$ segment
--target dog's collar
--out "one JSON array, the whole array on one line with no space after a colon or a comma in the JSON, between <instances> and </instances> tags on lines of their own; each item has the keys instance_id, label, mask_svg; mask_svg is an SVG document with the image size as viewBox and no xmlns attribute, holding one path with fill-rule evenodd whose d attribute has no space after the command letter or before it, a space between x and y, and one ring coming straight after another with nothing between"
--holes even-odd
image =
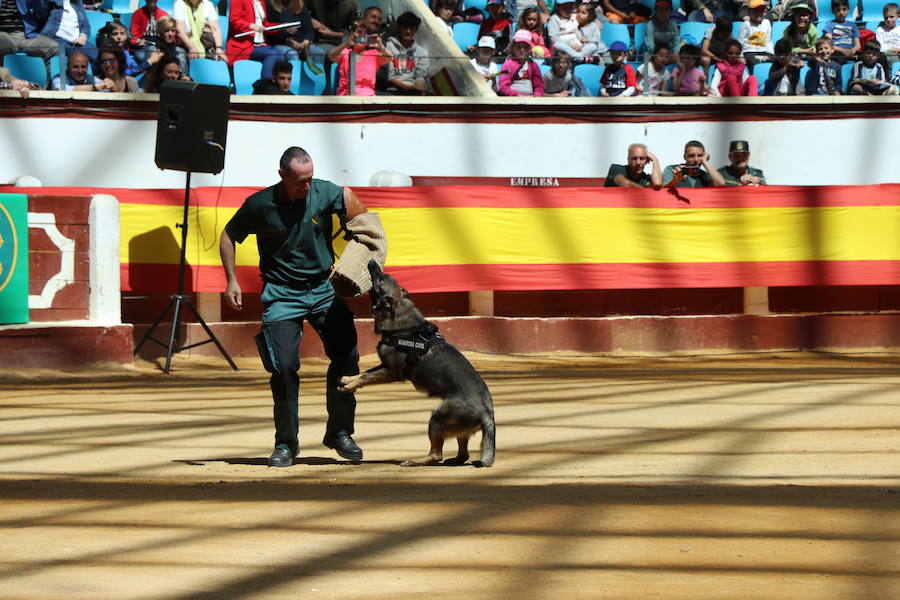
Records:
<instances>
[{"instance_id":1,"label":"dog's collar","mask_svg":"<svg viewBox=\"0 0 900 600\"><path fill-rule=\"evenodd\" d=\"M394 335L383 338L382 343L392 347L401 352L419 356L423 355L432 347L436 345L446 343L442 335L436 330L432 332L420 333L418 335L406 336Z\"/></svg>"}]
</instances>

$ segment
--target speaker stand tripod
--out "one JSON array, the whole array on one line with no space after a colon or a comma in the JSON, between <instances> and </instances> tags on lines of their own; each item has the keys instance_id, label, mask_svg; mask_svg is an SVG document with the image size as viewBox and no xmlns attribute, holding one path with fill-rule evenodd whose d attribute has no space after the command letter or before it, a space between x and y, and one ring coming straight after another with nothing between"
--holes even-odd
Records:
<instances>
[{"instance_id":1,"label":"speaker stand tripod","mask_svg":"<svg viewBox=\"0 0 900 600\"><path fill-rule=\"evenodd\" d=\"M188 211L190 195L190 186L191 172L187 171L186 176L183 218L183 222L175 226L181 228L181 244L178 285L178 293L171 296L168 304L135 348L134 356L148 339L167 349L166 360L163 372L169 374L173 354L212 342L223 356L234 371L240 371L225 349L201 316L188 296L184 295L184 283L186 260L186 247L188 227ZM205 340L185 346L178 342L177 335L183 307L189 309L209 337ZM171 331L167 345L151 335L172 308L174 308Z\"/></svg>"}]
</instances>

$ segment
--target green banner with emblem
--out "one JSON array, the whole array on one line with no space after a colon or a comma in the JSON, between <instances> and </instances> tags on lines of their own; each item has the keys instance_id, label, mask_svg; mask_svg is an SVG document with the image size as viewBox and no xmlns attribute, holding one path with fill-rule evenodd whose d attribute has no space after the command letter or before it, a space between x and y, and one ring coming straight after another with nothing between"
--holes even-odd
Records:
<instances>
[{"instance_id":1,"label":"green banner with emblem","mask_svg":"<svg viewBox=\"0 0 900 600\"><path fill-rule=\"evenodd\" d=\"M28 253L27 196L20 194L0 194L0 324L26 323L29 319L28 302Z\"/></svg>"}]
</instances>

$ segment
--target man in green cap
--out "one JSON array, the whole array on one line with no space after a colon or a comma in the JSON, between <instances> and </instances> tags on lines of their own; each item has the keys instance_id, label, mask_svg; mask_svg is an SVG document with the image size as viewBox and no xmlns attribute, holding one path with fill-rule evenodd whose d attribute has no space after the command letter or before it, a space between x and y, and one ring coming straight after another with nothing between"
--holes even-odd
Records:
<instances>
[{"instance_id":1,"label":"man in green cap","mask_svg":"<svg viewBox=\"0 0 900 600\"><path fill-rule=\"evenodd\" d=\"M717 169L724 179L726 186L761 185L767 185L763 171L749 166L750 151L748 142L743 140L730 141L728 157L732 164Z\"/></svg>"}]
</instances>

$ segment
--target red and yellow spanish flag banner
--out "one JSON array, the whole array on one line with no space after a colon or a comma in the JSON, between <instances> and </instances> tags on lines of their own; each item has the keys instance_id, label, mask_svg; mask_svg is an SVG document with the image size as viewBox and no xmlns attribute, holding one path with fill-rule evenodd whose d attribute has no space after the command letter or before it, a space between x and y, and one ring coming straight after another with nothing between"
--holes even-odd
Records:
<instances>
[{"instance_id":1,"label":"red and yellow spanish flag banner","mask_svg":"<svg viewBox=\"0 0 900 600\"><path fill-rule=\"evenodd\" d=\"M379 212L389 242L387 270L412 292L498 290L621 289L823 285L900 285L900 185L682 189L680 198L666 191L607 188L519 188L456 186L393 188L353 188L369 209ZM123 290L171 291L176 282L182 212L184 190L91 190L87 193L111 193L121 201L121 257ZM224 277L218 255L218 239L226 222L254 188L196 188L191 194L187 251L189 286L196 291L223 291ZM260 290L255 240L251 237L238 247L237 262L242 287L248 292ZM60 193L58 189L44 188L39 193ZM65 189L68 196L82 190Z\"/></svg>"}]
</instances>

